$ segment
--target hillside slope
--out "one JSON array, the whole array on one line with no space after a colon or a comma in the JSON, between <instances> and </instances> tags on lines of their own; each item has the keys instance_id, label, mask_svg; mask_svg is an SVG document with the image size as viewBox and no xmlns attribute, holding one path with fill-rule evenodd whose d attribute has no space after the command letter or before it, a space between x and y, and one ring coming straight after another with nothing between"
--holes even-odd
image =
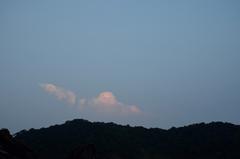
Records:
<instances>
[{"instance_id":1,"label":"hillside slope","mask_svg":"<svg viewBox=\"0 0 240 159\"><path fill-rule=\"evenodd\" d=\"M163 158L170 159L180 158L199 159L219 159L223 158L236 159L240 159L240 126L221 122L214 122L207 124L203 123L190 125L188 126L166 130L155 128L148 129L141 127L137 127L123 126L112 123L89 122L89 121L81 119L70 120L61 125L55 125L47 128L24 130L16 134L15 138L23 140L36 151L40 159L45 159L56 158L63 159L78 145L91 143L95 145L97 152L98 159L159 159Z\"/></svg>"}]
</instances>

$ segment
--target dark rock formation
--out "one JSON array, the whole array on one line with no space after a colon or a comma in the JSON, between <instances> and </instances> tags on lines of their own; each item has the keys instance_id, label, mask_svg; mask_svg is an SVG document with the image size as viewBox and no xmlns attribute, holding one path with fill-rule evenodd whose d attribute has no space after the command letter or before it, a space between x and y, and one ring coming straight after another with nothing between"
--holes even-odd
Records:
<instances>
[{"instance_id":1,"label":"dark rock formation","mask_svg":"<svg viewBox=\"0 0 240 159\"><path fill-rule=\"evenodd\" d=\"M14 139L8 130L9 129L1 129L0 132L0 159L34 159L36 158L32 150L28 147L22 142L18 140Z\"/></svg>"}]
</instances>

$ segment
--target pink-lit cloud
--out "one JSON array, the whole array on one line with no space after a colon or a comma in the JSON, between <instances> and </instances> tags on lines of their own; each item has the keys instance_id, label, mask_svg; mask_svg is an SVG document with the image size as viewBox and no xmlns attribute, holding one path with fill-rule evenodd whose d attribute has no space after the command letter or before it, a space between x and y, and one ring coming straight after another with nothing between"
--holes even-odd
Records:
<instances>
[{"instance_id":1,"label":"pink-lit cloud","mask_svg":"<svg viewBox=\"0 0 240 159\"><path fill-rule=\"evenodd\" d=\"M135 105L131 105L125 104L117 100L117 99L112 92L109 92L105 91L107 92L102 92L96 97L89 100L83 99L81 99L80 104L81 107L90 107L96 111L98 112L109 113L114 113L122 115L135 114L140 114L142 113L140 109L136 106Z\"/></svg>"},{"instance_id":2,"label":"pink-lit cloud","mask_svg":"<svg viewBox=\"0 0 240 159\"><path fill-rule=\"evenodd\" d=\"M62 101L66 101L68 103L76 106L80 108L79 110L82 111L87 110L94 111L98 113L106 113L120 115L125 115L142 114L142 112L139 108L138 106L134 105L125 104L119 101L113 93L108 91L102 92L96 97L88 99L86 98L77 98L74 92L69 90L67 90L54 84L48 83L44 84L39 85L48 93L55 96L58 99Z\"/></svg>"},{"instance_id":3,"label":"pink-lit cloud","mask_svg":"<svg viewBox=\"0 0 240 159\"><path fill-rule=\"evenodd\" d=\"M74 105L76 102L76 96L74 92L67 90L64 89L60 87L53 84L47 83L46 84L42 84L40 85L44 90L50 94L54 95L55 96L60 100L66 101L67 103L72 104Z\"/></svg>"}]
</instances>

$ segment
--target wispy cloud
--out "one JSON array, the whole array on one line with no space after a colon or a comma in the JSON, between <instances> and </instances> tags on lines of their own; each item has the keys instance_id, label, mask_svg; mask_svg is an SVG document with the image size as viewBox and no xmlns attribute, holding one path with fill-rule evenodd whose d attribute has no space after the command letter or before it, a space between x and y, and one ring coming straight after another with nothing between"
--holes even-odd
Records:
<instances>
[{"instance_id":1,"label":"wispy cloud","mask_svg":"<svg viewBox=\"0 0 240 159\"><path fill-rule=\"evenodd\" d=\"M42 84L40 85L44 90L50 94L54 95L55 96L60 100L65 101L70 104L73 104L73 106L76 102L76 96L74 92L67 90L64 89L60 87L53 84L47 83L46 84Z\"/></svg>"},{"instance_id":2,"label":"wispy cloud","mask_svg":"<svg viewBox=\"0 0 240 159\"><path fill-rule=\"evenodd\" d=\"M117 100L116 96L111 92L108 91L102 92L96 97L90 98L91 99L83 98L77 98L74 92L55 85L56 84L47 83L45 84L41 84L40 86L47 92L57 97L57 99L64 101L67 101L67 103L74 105L80 108L81 111L88 110L94 111L100 113L108 113L113 114L124 115L141 114L142 112L139 108L138 106L134 105L125 104Z\"/></svg>"}]
</instances>

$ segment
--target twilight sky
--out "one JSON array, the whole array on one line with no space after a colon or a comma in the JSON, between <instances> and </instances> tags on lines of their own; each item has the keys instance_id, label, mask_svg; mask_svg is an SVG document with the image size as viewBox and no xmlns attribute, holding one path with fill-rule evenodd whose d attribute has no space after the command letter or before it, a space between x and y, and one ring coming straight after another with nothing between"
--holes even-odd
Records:
<instances>
[{"instance_id":1,"label":"twilight sky","mask_svg":"<svg viewBox=\"0 0 240 159\"><path fill-rule=\"evenodd\" d=\"M98 0L64 0L43 0L39 1L23 0L0 0L0 128L5 127L14 132L24 129L44 127L76 118L82 118L92 121L102 121L150 127L170 128L172 126L181 126L197 122L226 121L240 125L240 1L236 0L144 0L123 0L119 1L109 0L102 1Z\"/></svg>"}]
</instances>

